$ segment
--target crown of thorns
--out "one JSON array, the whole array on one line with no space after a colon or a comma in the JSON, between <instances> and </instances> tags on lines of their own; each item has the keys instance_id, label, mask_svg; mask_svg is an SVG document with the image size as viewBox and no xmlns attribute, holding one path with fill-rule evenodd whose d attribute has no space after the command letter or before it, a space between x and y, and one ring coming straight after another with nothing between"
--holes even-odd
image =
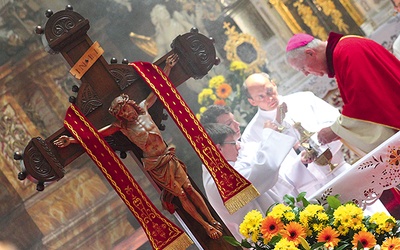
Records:
<instances>
[{"instance_id":1,"label":"crown of thorns","mask_svg":"<svg viewBox=\"0 0 400 250\"><path fill-rule=\"evenodd\" d=\"M111 105L109 109L109 113L113 115L114 116L116 116L129 100L129 96L126 94L121 94L121 95L115 98L111 104Z\"/></svg>"}]
</instances>

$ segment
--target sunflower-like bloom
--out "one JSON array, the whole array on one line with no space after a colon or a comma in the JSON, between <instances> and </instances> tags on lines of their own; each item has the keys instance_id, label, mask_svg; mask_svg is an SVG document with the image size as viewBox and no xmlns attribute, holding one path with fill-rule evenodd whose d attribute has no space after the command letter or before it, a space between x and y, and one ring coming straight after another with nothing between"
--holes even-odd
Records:
<instances>
[{"instance_id":1,"label":"sunflower-like bloom","mask_svg":"<svg viewBox=\"0 0 400 250\"><path fill-rule=\"evenodd\" d=\"M391 216L384 212L377 212L372 215L369 220L370 223L373 223L377 225L376 229L376 233L381 234L388 232L390 232L396 224L395 222L395 218Z\"/></svg>"},{"instance_id":2,"label":"sunflower-like bloom","mask_svg":"<svg viewBox=\"0 0 400 250\"><path fill-rule=\"evenodd\" d=\"M304 238L306 237L306 233L304 229L301 224L297 222L292 221L285 225L285 229L282 234L283 237L295 243L295 247L299 245L301 241L300 237Z\"/></svg>"},{"instance_id":3,"label":"sunflower-like bloom","mask_svg":"<svg viewBox=\"0 0 400 250\"><path fill-rule=\"evenodd\" d=\"M217 97L221 98L222 99L226 99L232 92L232 88L229 84L225 83L224 83L220 85L219 85L216 90L216 93Z\"/></svg>"},{"instance_id":4,"label":"sunflower-like bloom","mask_svg":"<svg viewBox=\"0 0 400 250\"><path fill-rule=\"evenodd\" d=\"M359 241L360 242L364 248L368 248L368 249L373 247L376 245L376 241L375 237L372 233L363 231L361 231L354 235L352 243L353 245L353 247L357 247Z\"/></svg>"},{"instance_id":5,"label":"sunflower-like bloom","mask_svg":"<svg viewBox=\"0 0 400 250\"><path fill-rule=\"evenodd\" d=\"M256 242L258 237L260 225L260 223L262 220L262 213L256 210L252 210L246 214L242 223L240 224L239 228L239 232L246 238L251 238L252 242Z\"/></svg>"},{"instance_id":6,"label":"sunflower-like bloom","mask_svg":"<svg viewBox=\"0 0 400 250\"><path fill-rule=\"evenodd\" d=\"M289 239L283 238L275 245L275 250L299 250L299 248L297 248L294 242L287 240Z\"/></svg>"},{"instance_id":7,"label":"sunflower-like bloom","mask_svg":"<svg viewBox=\"0 0 400 250\"><path fill-rule=\"evenodd\" d=\"M212 77L209 82L209 88L214 89L216 89L222 84L226 81L224 76L222 75L219 75Z\"/></svg>"},{"instance_id":8,"label":"sunflower-like bloom","mask_svg":"<svg viewBox=\"0 0 400 250\"><path fill-rule=\"evenodd\" d=\"M272 239L271 238L280 234L284 227L284 225L279 218L275 218L271 216L268 216L262 220L261 223L261 232L265 241L263 242L268 242Z\"/></svg>"},{"instance_id":9,"label":"sunflower-like bloom","mask_svg":"<svg viewBox=\"0 0 400 250\"><path fill-rule=\"evenodd\" d=\"M381 250L400 250L400 238L394 237L389 237L382 243Z\"/></svg>"},{"instance_id":10,"label":"sunflower-like bloom","mask_svg":"<svg viewBox=\"0 0 400 250\"><path fill-rule=\"evenodd\" d=\"M329 226L325 228L318 234L317 239L318 242L325 242L324 246L327 248L332 248L338 245L338 244L340 240L338 237L339 237L339 233L334 229L330 226Z\"/></svg>"}]
</instances>

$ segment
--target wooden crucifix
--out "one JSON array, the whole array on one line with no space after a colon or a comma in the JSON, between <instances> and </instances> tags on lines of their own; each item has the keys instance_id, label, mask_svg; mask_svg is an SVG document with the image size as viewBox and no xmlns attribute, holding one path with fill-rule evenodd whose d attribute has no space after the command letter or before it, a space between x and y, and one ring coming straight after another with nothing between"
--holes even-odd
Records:
<instances>
[{"instance_id":1,"label":"wooden crucifix","mask_svg":"<svg viewBox=\"0 0 400 250\"><path fill-rule=\"evenodd\" d=\"M139 102L147 97L151 90L134 69L125 59L122 64L114 63L108 64L101 54L101 48L97 43L93 43L86 33L90 28L89 21L73 10L71 6L67 6L65 10L54 13L50 10L45 12L48 19L44 28L37 26L36 33L41 34L47 51L52 54L60 53L72 68L71 72L81 81L81 86L74 89L77 93L77 97L71 97L70 102L74 104L91 123L97 130L111 123L116 119L107 111L114 98L124 93ZM64 177L64 167L72 162L86 151L78 144L63 148L55 147L53 142L62 135L70 135L67 129L63 127L47 138L33 138L26 147L22 155L16 154L14 158L23 160L24 169L19 173L18 178L22 180L28 176L37 182L37 190L42 191L46 183L56 181ZM215 65L219 63L212 40L198 33L195 28L189 33L179 35L171 44L172 50L154 63L162 69L165 65L166 58L172 54L176 54L180 57L178 63L174 66L169 75L169 79L177 86L191 77L198 79L202 78ZM183 209L181 204L175 198L174 203L177 207L176 211L199 243L205 249L237 249L221 238L217 240L210 239L204 232L199 224ZM142 151L121 133L116 133L105 138L114 151L119 151L123 152L132 151L140 163ZM157 101L148 112L156 124L160 127L164 116L162 103ZM205 199L207 205L214 217L219 219L218 216ZM224 235L231 235L226 226L222 225ZM193 182L195 190L199 191ZM157 184L153 183L157 190Z\"/></svg>"}]
</instances>

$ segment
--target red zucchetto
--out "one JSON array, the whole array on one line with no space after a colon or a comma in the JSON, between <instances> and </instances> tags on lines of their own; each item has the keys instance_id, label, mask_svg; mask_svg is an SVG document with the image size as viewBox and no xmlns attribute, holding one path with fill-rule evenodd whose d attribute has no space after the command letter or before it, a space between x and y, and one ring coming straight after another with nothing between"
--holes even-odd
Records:
<instances>
[{"instance_id":1,"label":"red zucchetto","mask_svg":"<svg viewBox=\"0 0 400 250\"><path fill-rule=\"evenodd\" d=\"M306 45L314 39L314 37L310 35L302 33L298 33L300 34L296 34L291 37L287 44L286 51L287 52L298 48Z\"/></svg>"}]
</instances>

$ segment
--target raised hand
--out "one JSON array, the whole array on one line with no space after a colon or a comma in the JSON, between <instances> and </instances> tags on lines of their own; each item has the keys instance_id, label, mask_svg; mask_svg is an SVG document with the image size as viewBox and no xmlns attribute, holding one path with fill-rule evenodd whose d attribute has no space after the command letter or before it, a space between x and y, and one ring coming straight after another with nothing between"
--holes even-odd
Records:
<instances>
[{"instance_id":1,"label":"raised hand","mask_svg":"<svg viewBox=\"0 0 400 250\"><path fill-rule=\"evenodd\" d=\"M176 54L171 54L171 55L167 57L164 69L163 70L166 75L169 76L171 69L175 66L179 59L178 55Z\"/></svg>"}]
</instances>

